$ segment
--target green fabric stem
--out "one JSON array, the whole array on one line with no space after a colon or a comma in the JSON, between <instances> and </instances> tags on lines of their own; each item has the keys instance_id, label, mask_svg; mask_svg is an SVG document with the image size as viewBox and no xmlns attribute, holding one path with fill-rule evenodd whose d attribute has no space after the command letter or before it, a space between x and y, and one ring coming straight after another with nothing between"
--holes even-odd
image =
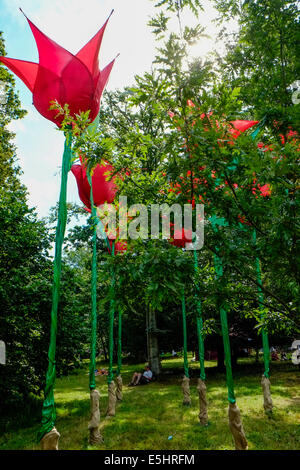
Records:
<instances>
[{"instance_id":1,"label":"green fabric stem","mask_svg":"<svg viewBox=\"0 0 300 470\"><path fill-rule=\"evenodd\" d=\"M97 223L99 227L102 237L105 241L107 246L108 251L111 255L111 247L109 241L109 240L105 231L103 227L102 221L101 220L98 216L96 210Z\"/></svg>"},{"instance_id":2,"label":"green fabric stem","mask_svg":"<svg viewBox=\"0 0 300 470\"><path fill-rule=\"evenodd\" d=\"M198 345L199 353L200 373L200 377L204 382L206 379L204 359L205 352L203 334L203 329L202 308L201 301L199 297L199 293L197 291L196 298L196 315L197 327ZM198 259L196 250L194 250L194 262L195 272L198 273Z\"/></svg>"},{"instance_id":3,"label":"green fabric stem","mask_svg":"<svg viewBox=\"0 0 300 470\"><path fill-rule=\"evenodd\" d=\"M251 137L254 141L255 139L258 135L261 130L265 125L267 117L265 115L259 123L258 122L257 128L251 133Z\"/></svg>"},{"instance_id":4,"label":"green fabric stem","mask_svg":"<svg viewBox=\"0 0 300 470\"><path fill-rule=\"evenodd\" d=\"M226 378L228 393L228 400L231 404L236 402L234 390L234 385L232 371L231 356L230 341L229 336L227 314L227 310L223 303L220 307L220 313L222 333L224 349L225 358L226 374ZM216 255L214 255L215 271L219 280L223 275L223 271L222 260Z\"/></svg>"},{"instance_id":5,"label":"green fabric stem","mask_svg":"<svg viewBox=\"0 0 300 470\"><path fill-rule=\"evenodd\" d=\"M89 386L90 390L94 390L96 387L95 377L96 361L96 353L97 331L97 230L97 213L96 208L94 205L92 183L92 178L90 174L88 174L88 180L91 188L90 195L90 199L92 212L93 230L93 245L92 268L91 295L92 304L90 322L91 326L90 349L90 356L89 379Z\"/></svg>"},{"instance_id":6,"label":"green fabric stem","mask_svg":"<svg viewBox=\"0 0 300 470\"><path fill-rule=\"evenodd\" d=\"M117 372L117 376L120 375L122 366L122 312L121 307L119 307L118 314L118 353Z\"/></svg>"},{"instance_id":7,"label":"green fabric stem","mask_svg":"<svg viewBox=\"0 0 300 470\"><path fill-rule=\"evenodd\" d=\"M224 348L225 357L226 373L226 377L228 392L228 400L231 404L236 402L234 388L234 384L232 372L231 357L231 353L229 336L227 316L227 310L222 305L220 308L220 312L222 332Z\"/></svg>"},{"instance_id":8,"label":"green fabric stem","mask_svg":"<svg viewBox=\"0 0 300 470\"><path fill-rule=\"evenodd\" d=\"M55 357L56 353L57 321L57 317L60 289L61 272L62 250L67 219L67 209L66 200L68 173L70 166L72 154L71 148L72 140L70 134L66 134L62 164L61 183L56 233L55 244L55 253L53 269L54 277L53 276L52 299L50 341L48 355L48 368L46 376L46 382L42 412L41 428L38 432L37 437L39 441L49 432L55 427L56 415L54 395L54 388L56 373Z\"/></svg>"},{"instance_id":9,"label":"green fabric stem","mask_svg":"<svg viewBox=\"0 0 300 470\"><path fill-rule=\"evenodd\" d=\"M183 343L184 363L184 374L188 379L189 377L188 359L187 354L187 335L186 316L186 312L185 299L184 290L182 293L182 309L183 329Z\"/></svg>"},{"instance_id":10,"label":"green fabric stem","mask_svg":"<svg viewBox=\"0 0 300 470\"><path fill-rule=\"evenodd\" d=\"M108 384L110 384L113 380L113 340L114 324L115 302L115 281L114 270L112 273L112 281L110 291L110 298L109 321L109 363L108 380ZM113 240L112 245L112 256L116 255L115 254L115 243Z\"/></svg>"},{"instance_id":11,"label":"green fabric stem","mask_svg":"<svg viewBox=\"0 0 300 470\"><path fill-rule=\"evenodd\" d=\"M262 343L263 347L264 367L264 376L269 379L270 367L270 354L268 334L263 328L262 331ZM265 319L264 318L264 312L263 314L264 306L264 297L262 287L262 279L261 272L260 261L258 257L256 257L256 269L258 288L258 300L261 312L261 320ZM256 232L254 229L253 234L253 241L256 245Z\"/></svg>"}]
</instances>

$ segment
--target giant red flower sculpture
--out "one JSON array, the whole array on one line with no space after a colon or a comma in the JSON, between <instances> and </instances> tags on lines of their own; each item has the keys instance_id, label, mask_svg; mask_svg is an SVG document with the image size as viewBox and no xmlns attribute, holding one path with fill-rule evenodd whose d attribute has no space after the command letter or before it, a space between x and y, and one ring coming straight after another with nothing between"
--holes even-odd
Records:
<instances>
[{"instance_id":1,"label":"giant red flower sculpture","mask_svg":"<svg viewBox=\"0 0 300 470\"><path fill-rule=\"evenodd\" d=\"M114 182L114 178L110 179L113 172L113 167L109 164L105 164L101 165L98 165L94 168L92 176L93 197L95 206L97 207L105 203L112 203L115 197L117 191L117 187ZM89 183L86 169L84 164L75 164L70 168L76 179L79 196L82 202L89 211L91 210L91 204L90 200L91 188Z\"/></svg>"},{"instance_id":2,"label":"giant red flower sculpture","mask_svg":"<svg viewBox=\"0 0 300 470\"><path fill-rule=\"evenodd\" d=\"M60 127L65 116L58 115L56 110L50 110L51 103L57 101L61 107L68 105L71 116L89 111L89 118L92 123L99 113L101 96L113 66L114 60L107 65L101 72L99 68L98 56L103 36L108 20L98 32L75 56L45 35L26 17L35 39L39 54L39 64L0 56L0 61L19 77L23 81L33 94L33 103L40 114ZM54 386L56 371L55 361L59 295L60 287L62 250L67 218L66 197L68 174L72 157L72 138L70 131L66 136L64 152L62 161L61 184L58 212L58 217L55 246L53 288L52 293L51 325L48 368L46 379L45 396L42 413L42 424L38 435L40 440L45 439L45 448L56 449L59 435L55 427L56 416L54 398ZM110 169L106 167L94 171L95 201L97 205L113 199L115 193L113 182L107 182L105 172ZM90 208L90 195L87 177L85 169L80 166L73 170L79 183L79 190L85 205ZM102 184L96 183L99 178Z\"/></svg>"},{"instance_id":3,"label":"giant red flower sculpture","mask_svg":"<svg viewBox=\"0 0 300 470\"><path fill-rule=\"evenodd\" d=\"M230 123L233 127L228 130L231 135L235 138L239 137L239 135L247 130L252 127L259 123L259 121L249 120L237 120L233 121L230 121Z\"/></svg>"},{"instance_id":4,"label":"giant red flower sculpture","mask_svg":"<svg viewBox=\"0 0 300 470\"><path fill-rule=\"evenodd\" d=\"M62 106L68 104L72 117L76 114L90 110L89 119L93 122L99 112L101 96L107 82L114 63L114 59L100 72L98 56L103 36L108 20L105 23L95 36L75 55L72 54L45 35L26 17L35 39L39 54L39 64L0 56L0 61L5 65L21 79L33 94L33 103L37 110L47 119L60 126L64 116L57 116L57 111L49 109L52 101L56 100Z\"/></svg>"}]
</instances>

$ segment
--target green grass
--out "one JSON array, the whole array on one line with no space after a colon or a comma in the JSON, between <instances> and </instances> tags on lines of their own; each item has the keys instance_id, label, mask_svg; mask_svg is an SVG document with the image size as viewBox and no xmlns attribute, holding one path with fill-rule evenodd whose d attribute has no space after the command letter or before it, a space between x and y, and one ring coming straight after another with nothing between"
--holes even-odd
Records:
<instances>
[{"instance_id":1,"label":"green grass","mask_svg":"<svg viewBox=\"0 0 300 470\"><path fill-rule=\"evenodd\" d=\"M181 377L183 371L181 358L163 360L164 378L147 386L131 387L123 386L123 402L117 405L117 412L115 418L105 418L107 403L107 386L105 377L96 377L97 387L101 395L101 431L105 442L96 449L118 450L197 450L234 449L233 442L228 426L225 375L217 372L214 361L207 362L207 395L209 403L209 415L210 425L205 429L198 424L198 400L196 388L197 376L197 364L190 362L192 374L191 383L192 406L188 408L182 406ZM240 360L238 368L234 373L237 402L242 414L243 423L248 441L250 450L277 450L300 449L300 373L291 363L272 363L271 391L275 407L272 418L268 418L263 411L261 386L260 385L262 365L251 364L246 360ZM88 445L89 396L88 387L88 372L86 368L66 377L57 380L55 394L57 409L57 427L61 435L59 449L95 449ZM5 433L0 436L0 449L40 449L40 445L36 443L36 434L39 424L36 414L34 412L26 428L18 425L19 419L15 417ZM131 366L125 365L123 369L123 377L124 385L128 383L134 370L142 369L143 364ZM172 440L167 439L172 435Z\"/></svg>"}]
</instances>

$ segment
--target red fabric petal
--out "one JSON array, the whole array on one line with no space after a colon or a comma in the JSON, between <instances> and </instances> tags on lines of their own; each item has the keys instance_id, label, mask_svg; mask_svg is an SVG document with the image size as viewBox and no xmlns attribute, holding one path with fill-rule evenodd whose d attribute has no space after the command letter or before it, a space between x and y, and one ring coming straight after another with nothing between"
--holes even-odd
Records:
<instances>
[{"instance_id":1,"label":"red fabric petal","mask_svg":"<svg viewBox=\"0 0 300 470\"><path fill-rule=\"evenodd\" d=\"M98 114L100 106L100 102L103 91L107 83L113 66L115 61L115 59L114 59L99 73L95 83L95 92L93 102L93 106L91 110L90 116L91 120L95 119L95 118Z\"/></svg>"},{"instance_id":2,"label":"red fabric petal","mask_svg":"<svg viewBox=\"0 0 300 470\"><path fill-rule=\"evenodd\" d=\"M52 121L58 125L62 122L63 116L56 118L57 110L49 110L52 101L57 100L61 107L68 103L71 115L77 114L81 111L85 111L92 108L94 104L93 95L94 90L92 78L86 67L75 58L72 58L65 67L61 76L56 75L48 69L40 66L39 69L33 93L33 102L38 111L46 118ZM99 111L99 106L98 109L97 115Z\"/></svg>"},{"instance_id":3,"label":"red fabric petal","mask_svg":"<svg viewBox=\"0 0 300 470\"><path fill-rule=\"evenodd\" d=\"M233 125L234 129L229 129L230 134L232 134L234 138L236 138L243 132L257 124L258 124L259 121L258 121L236 120L235 121L231 121L229 122Z\"/></svg>"},{"instance_id":4,"label":"red fabric petal","mask_svg":"<svg viewBox=\"0 0 300 470\"><path fill-rule=\"evenodd\" d=\"M86 111L92 108L93 104L94 87L92 77L88 69L84 66L74 57L65 67L61 76L62 86L63 84L62 90L61 101L63 104L68 103L72 115L81 111ZM99 111L99 106L97 110L97 115Z\"/></svg>"},{"instance_id":5,"label":"red fabric petal","mask_svg":"<svg viewBox=\"0 0 300 470\"><path fill-rule=\"evenodd\" d=\"M39 54L39 64L44 67L56 74L60 75L66 65L74 56L69 52L48 37L42 32L26 17L35 39Z\"/></svg>"},{"instance_id":6,"label":"red fabric petal","mask_svg":"<svg viewBox=\"0 0 300 470\"><path fill-rule=\"evenodd\" d=\"M39 55L39 68L33 92L34 96L33 101L38 111L46 118L59 125L64 117L55 118L57 111L49 111L51 101L57 100L61 106L68 104L70 109L71 115L93 108L93 114L95 119L99 111L99 105L93 101L95 89L91 73L82 61L52 40L42 32L27 18L29 24L37 44Z\"/></svg>"},{"instance_id":7,"label":"red fabric petal","mask_svg":"<svg viewBox=\"0 0 300 470\"><path fill-rule=\"evenodd\" d=\"M109 181L108 180L110 176L109 174L113 172L113 167L110 165L97 165L93 172L92 179L94 205L97 207L105 203L112 203L115 197L117 190L117 188L113 180ZM84 205L88 208L91 209L90 198L90 186L84 166L80 165L72 165L71 170L75 177L77 182L79 196Z\"/></svg>"},{"instance_id":8,"label":"red fabric petal","mask_svg":"<svg viewBox=\"0 0 300 470\"><path fill-rule=\"evenodd\" d=\"M89 210L91 209L90 198L90 186L87 180L86 175L81 165L72 165L71 170L74 175L76 179L78 190L79 196L82 202ZM87 183L84 181L86 179Z\"/></svg>"},{"instance_id":9,"label":"red fabric petal","mask_svg":"<svg viewBox=\"0 0 300 470\"><path fill-rule=\"evenodd\" d=\"M106 202L108 203L112 203L115 197L117 190L117 188L113 180L108 181L110 175L113 171L113 167L110 165L97 165L93 173L92 178L93 192L94 202L97 207Z\"/></svg>"},{"instance_id":10,"label":"red fabric petal","mask_svg":"<svg viewBox=\"0 0 300 470\"><path fill-rule=\"evenodd\" d=\"M5 65L22 80L32 93L33 92L34 86L36 81L39 65L35 63L21 60L4 57L0 57L0 61Z\"/></svg>"},{"instance_id":11,"label":"red fabric petal","mask_svg":"<svg viewBox=\"0 0 300 470\"><path fill-rule=\"evenodd\" d=\"M76 54L76 57L82 61L91 73L93 77L97 77L99 70L99 61L98 57L104 33L111 14L102 27L90 41Z\"/></svg>"},{"instance_id":12,"label":"red fabric petal","mask_svg":"<svg viewBox=\"0 0 300 470\"><path fill-rule=\"evenodd\" d=\"M51 105L51 101L57 100L61 105L64 105L61 98L62 98L63 90L62 83L59 77L50 71L43 67L39 67L37 78L34 89L33 94L33 103L34 105L41 115L59 125L63 119L63 116L56 118L58 111L50 110L49 109Z\"/></svg>"}]
</instances>

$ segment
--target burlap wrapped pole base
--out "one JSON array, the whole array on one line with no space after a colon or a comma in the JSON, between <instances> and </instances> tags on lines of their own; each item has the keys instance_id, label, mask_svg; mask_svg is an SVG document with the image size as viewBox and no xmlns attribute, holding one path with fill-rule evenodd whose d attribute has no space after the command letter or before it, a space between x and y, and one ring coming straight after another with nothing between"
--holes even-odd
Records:
<instances>
[{"instance_id":1,"label":"burlap wrapped pole base","mask_svg":"<svg viewBox=\"0 0 300 470\"><path fill-rule=\"evenodd\" d=\"M120 375L119 374L116 378L116 395L117 401L122 401L123 397L122 388L123 387L122 376Z\"/></svg>"},{"instance_id":2,"label":"burlap wrapped pole base","mask_svg":"<svg viewBox=\"0 0 300 470\"><path fill-rule=\"evenodd\" d=\"M187 406L191 406L190 387L190 380L188 377L184 376L182 382L183 401L183 405Z\"/></svg>"},{"instance_id":3,"label":"burlap wrapped pole base","mask_svg":"<svg viewBox=\"0 0 300 470\"><path fill-rule=\"evenodd\" d=\"M235 444L235 450L248 450L248 445L247 440L245 436L241 418L240 411L236 403L229 403L228 415L229 417L229 424L230 430L233 436Z\"/></svg>"},{"instance_id":4,"label":"burlap wrapped pole base","mask_svg":"<svg viewBox=\"0 0 300 470\"><path fill-rule=\"evenodd\" d=\"M198 383L197 388L199 396L199 420L201 425L206 426L207 426L208 422L207 404L206 393L206 387L205 383L202 379L198 378Z\"/></svg>"},{"instance_id":5,"label":"burlap wrapped pole base","mask_svg":"<svg viewBox=\"0 0 300 470\"><path fill-rule=\"evenodd\" d=\"M58 450L58 443L60 436L59 432L57 431L55 427L52 430L44 436L41 441L42 450Z\"/></svg>"},{"instance_id":6,"label":"burlap wrapped pole base","mask_svg":"<svg viewBox=\"0 0 300 470\"><path fill-rule=\"evenodd\" d=\"M115 384L113 380L108 386L108 407L107 411L106 416L115 416L116 412L116 402L117 400L116 395Z\"/></svg>"},{"instance_id":7,"label":"burlap wrapped pole base","mask_svg":"<svg viewBox=\"0 0 300 470\"><path fill-rule=\"evenodd\" d=\"M266 413L272 413L273 408L273 404L271 396L270 387L270 380L266 377L263 374L262 378L261 383L263 391L264 404L264 408Z\"/></svg>"},{"instance_id":8,"label":"burlap wrapped pole base","mask_svg":"<svg viewBox=\"0 0 300 470\"><path fill-rule=\"evenodd\" d=\"M98 391L93 389L90 393L91 417L88 426L89 432L90 430L89 443L92 445L96 445L103 442L103 439L101 435L99 430L100 420L100 412L99 403L100 395Z\"/></svg>"}]
</instances>

